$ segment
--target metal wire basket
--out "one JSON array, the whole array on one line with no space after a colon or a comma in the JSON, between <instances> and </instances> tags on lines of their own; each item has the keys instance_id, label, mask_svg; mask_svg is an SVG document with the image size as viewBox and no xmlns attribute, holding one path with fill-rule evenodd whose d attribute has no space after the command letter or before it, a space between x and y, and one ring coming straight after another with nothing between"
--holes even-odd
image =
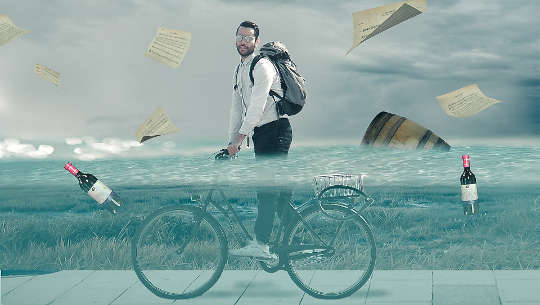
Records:
<instances>
[{"instance_id":1,"label":"metal wire basket","mask_svg":"<svg viewBox=\"0 0 540 305\"><path fill-rule=\"evenodd\" d=\"M333 174L319 175L314 177L314 187L315 195L318 196L321 191L331 186L338 185L348 186L359 190L363 191L363 177L366 175L346 174L337 173ZM344 188L338 188L334 189L330 189L322 194L322 198L330 197L345 196L349 196L354 195L355 192L353 190Z\"/></svg>"},{"instance_id":2,"label":"metal wire basket","mask_svg":"<svg viewBox=\"0 0 540 305\"><path fill-rule=\"evenodd\" d=\"M347 216L338 216L333 213L326 210L325 206L336 204L347 207L358 213L374 203L374 200L365 193L363 189L363 177L367 175L341 174L330 174L328 175L320 175L314 177L314 185L315 195L320 208L324 214L331 218L338 220L345 220L352 217L356 217L354 212Z\"/></svg>"}]
</instances>

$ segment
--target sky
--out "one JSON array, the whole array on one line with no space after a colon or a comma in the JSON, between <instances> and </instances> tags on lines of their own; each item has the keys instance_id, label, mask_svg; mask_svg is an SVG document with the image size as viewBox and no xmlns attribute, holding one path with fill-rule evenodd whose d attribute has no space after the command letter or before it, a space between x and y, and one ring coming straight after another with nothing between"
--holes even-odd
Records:
<instances>
[{"instance_id":1,"label":"sky","mask_svg":"<svg viewBox=\"0 0 540 305\"><path fill-rule=\"evenodd\" d=\"M211 146L217 149L227 143L228 118L234 70L240 59L234 44L234 33L241 20L252 20L260 26L262 43L278 39L286 44L299 70L307 80L308 100L303 112L291 118L294 133L293 145L323 145L330 143L359 144L371 120L381 111L402 115L428 128L451 144L507 142L517 144L540 143L540 20L537 15L540 5L539 0L428 0L426 11L364 42L345 57L353 38L352 13L394 2L375 0L338 1L315 0L279 1L185 0L181 1L103 0L81 1L61 0L41 1L0 1L0 14L7 14L16 25L31 31L0 47L0 158L50 158L61 152L88 160L133 152L139 155L150 155ZM159 26L192 32L191 46L180 67L173 69L143 55ZM457 118L446 115L436 100L436 96L461 88L475 82L487 96L504 101L468 118ZM152 139L141 145L136 142L135 132L141 124L158 106L162 106L178 129L177 133ZM60 72L61 79L58 87L39 78L34 72L34 65L39 63Z\"/></svg>"}]
</instances>

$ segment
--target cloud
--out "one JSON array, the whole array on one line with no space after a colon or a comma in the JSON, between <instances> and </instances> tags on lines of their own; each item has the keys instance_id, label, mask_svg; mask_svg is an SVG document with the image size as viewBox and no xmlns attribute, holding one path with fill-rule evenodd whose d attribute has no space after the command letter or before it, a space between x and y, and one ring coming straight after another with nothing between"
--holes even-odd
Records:
<instances>
[{"instance_id":1,"label":"cloud","mask_svg":"<svg viewBox=\"0 0 540 305\"><path fill-rule=\"evenodd\" d=\"M345 56L352 42L352 12L382 5L379 1L276 0L272 1L209 0L205 1L103 1L81 3L64 0L49 2L21 0L5 2L4 8L17 25L33 31L2 47L0 79L0 138L43 139L61 141L80 148L79 156L98 158L129 153L137 147L75 136L90 133L99 138L133 139L135 131L159 103L163 106L181 132L167 136L167 140L182 145L187 142L226 140L232 76L239 58L234 48L233 31L242 20L251 19L261 25L261 40L281 40L286 44L308 85L308 100L304 111L291 119L296 141L331 141L336 138L360 138L374 115L383 110L406 116L437 132L454 137L495 137L502 135L529 136L538 130L538 65L540 61L537 12L538 0L505 1L501 0L448 0L428 1L427 11L370 39ZM485 94L505 102L472 118L458 121L448 117L441 111L435 96L476 82ZM179 69L171 69L145 57L144 51L160 25L192 32L192 44ZM62 73L62 84L58 89L33 75L33 65L38 62L50 65ZM158 139L137 153L144 153L164 140ZM43 15L35 16L28 11L41 11ZM162 146L172 152L180 148Z\"/></svg>"},{"instance_id":2,"label":"cloud","mask_svg":"<svg viewBox=\"0 0 540 305\"><path fill-rule=\"evenodd\" d=\"M73 149L74 157L80 160L85 160L87 161L105 158L113 156L122 156L127 154L131 149L143 146L141 143L131 140L124 140L116 138L105 138L99 143L94 137L86 136L81 138L75 138L81 141L70 141L73 142L77 142L82 145Z\"/></svg>"},{"instance_id":3,"label":"cloud","mask_svg":"<svg viewBox=\"0 0 540 305\"><path fill-rule=\"evenodd\" d=\"M82 143L82 139L78 138L66 138L65 141L66 144L71 145L77 145Z\"/></svg>"},{"instance_id":4,"label":"cloud","mask_svg":"<svg viewBox=\"0 0 540 305\"><path fill-rule=\"evenodd\" d=\"M162 144L163 149L168 150L174 149L176 146L177 145L173 142L171 141L167 141Z\"/></svg>"},{"instance_id":5,"label":"cloud","mask_svg":"<svg viewBox=\"0 0 540 305\"><path fill-rule=\"evenodd\" d=\"M33 158L44 158L50 155L54 152L54 147L53 147L49 145L39 145L38 149L33 151L28 152L27 155Z\"/></svg>"},{"instance_id":6,"label":"cloud","mask_svg":"<svg viewBox=\"0 0 540 305\"><path fill-rule=\"evenodd\" d=\"M54 152L55 148L50 145L39 145L37 150L34 145L21 143L19 139L10 138L0 142L0 158L9 157L30 158L34 158L38 159L45 158L49 156Z\"/></svg>"},{"instance_id":7,"label":"cloud","mask_svg":"<svg viewBox=\"0 0 540 305\"><path fill-rule=\"evenodd\" d=\"M90 143L90 147L98 151L114 154L118 154L126 151L133 147L138 147L142 145L135 141L123 141L112 139L105 139L104 142Z\"/></svg>"}]
</instances>

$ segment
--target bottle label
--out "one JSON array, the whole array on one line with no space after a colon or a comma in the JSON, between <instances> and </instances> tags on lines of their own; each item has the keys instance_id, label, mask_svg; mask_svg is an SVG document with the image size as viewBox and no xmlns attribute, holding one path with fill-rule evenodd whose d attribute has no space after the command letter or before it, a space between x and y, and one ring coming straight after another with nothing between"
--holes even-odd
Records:
<instances>
[{"instance_id":1,"label":"bottle label","mask_svg":"<svg viewBox=\"0 0 540 305\"><path fill-rule=\"evenodd\" d=\"M103 204L112 192L112 190L103 183L101 181L97 180L93 186L92 186L88 192L89 195L96 200L99 204Z\"/></svg>"},{"instance_id":2,"label":"bottle label","mask_svg":"<svg viewBox=\"0 0 540 305\"><path fill-rule=\"evenodd\" d=\"M463 201L471 201L478 200L477 187L477 185L475 184L467 184L465 185L461 185L462 202Z\"/></svg>"}]
</instances>

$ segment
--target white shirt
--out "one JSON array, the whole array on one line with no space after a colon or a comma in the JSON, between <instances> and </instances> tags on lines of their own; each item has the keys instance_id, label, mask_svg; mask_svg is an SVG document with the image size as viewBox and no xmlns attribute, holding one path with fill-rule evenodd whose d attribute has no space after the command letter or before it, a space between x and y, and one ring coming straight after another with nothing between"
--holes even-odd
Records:
<instances>
[{"instance_id":1,"label":"white shirt","mask_svg":"<svg viewBox=\"0 0 540 305\"><path fill-rule=\"evenodd\" d=\"M230 112L229 131L229 142L234 141L238 133L248 135L252 132L254 128L278 119L278 116L274 100L269 94L270 89L274 91L281 96L282 92L279 76L272 63L266 58L261 58L255 66L253 72L254 84L252 85L249 75L250 66L255 55L251 54L241 62L238 68L238 73L233 75L233 87L237 84L237 90L233 89L232 98L232 104Z\"/></svg>"}]
</instances>

